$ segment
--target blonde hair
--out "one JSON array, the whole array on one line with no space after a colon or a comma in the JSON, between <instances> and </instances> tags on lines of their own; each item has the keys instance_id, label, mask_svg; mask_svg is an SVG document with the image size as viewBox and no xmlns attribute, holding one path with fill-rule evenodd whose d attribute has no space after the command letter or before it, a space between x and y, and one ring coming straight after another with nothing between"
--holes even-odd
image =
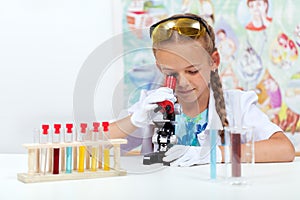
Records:
<instances>
[{"instance_id":1,"label":"blonde hair","mask_svg":"<svg viewBox=\"0 0 300 200\"><path fill-rule=\"evenodd\" d=\"M221 120L223 128L227 126L228 126L228 121L226 115L225 103L223 93L222 84L217 70L215 71L211 71L210 76L210 83L213 93L215 100L215 104L216 110ZM204 35L192 38L193 39L200 42L202 47L211 55L214 52L218 50L215 46L215 36L213 28L207 23L207 28L210 30L207 30L211 33L209 35L206 30L205 35ZM187 36L183 36L179 34L173 34L168 40L162 41L165 42L170 42L174 43L184 42L187 38ZM200 18L199 16L193 14L187 13L186 14L182 14L171 16L174 17L178 17L192 16ZM153 44L153 50L155 56L156 49L159 49L159 44ZM224 130L220 130L219 133L222 139L222 144L224 141ZM203 21L206 21L203 19L202 17Z\"/></svg>"}]
</instances>

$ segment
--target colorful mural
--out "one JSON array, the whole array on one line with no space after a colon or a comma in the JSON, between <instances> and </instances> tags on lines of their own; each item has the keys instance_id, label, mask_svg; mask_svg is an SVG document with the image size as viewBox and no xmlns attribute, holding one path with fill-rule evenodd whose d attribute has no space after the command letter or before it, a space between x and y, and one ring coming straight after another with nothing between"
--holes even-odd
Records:
<instances>
[{"instance_id":1,"label":"colorful mural","mask_svg":"<svg viewBox=\"0 0 300 200\"><path fill-rule=\"evenodd\" d=\"M138 48L142 47L151 47L151 42L149 38L148 27L156 21L176 13L190 12L203 16L214 27L216 36L216 44L221 56L220 75L222 79L224 89L238 88L244 90L253 90L257 93L259 106L270 118L273 122L277 124L284 130L293 134L300 131L300 66L299 56L300 38L300 22L297 17L297 12L300 7L300 1L286 0L221 0L179 0L175 1L167 0L122 0L124 10L123 15L123 31L134 30L129 38L124 39L124 47L136 47L136 51L128 53L124 56L125 76L125 95L129 97L126 101L126 105L130 105L137 100L139 89L151 89L157 86L161 78L158 71L154 66L155 62L151 48Z\"/></svg>"}]
</instances>

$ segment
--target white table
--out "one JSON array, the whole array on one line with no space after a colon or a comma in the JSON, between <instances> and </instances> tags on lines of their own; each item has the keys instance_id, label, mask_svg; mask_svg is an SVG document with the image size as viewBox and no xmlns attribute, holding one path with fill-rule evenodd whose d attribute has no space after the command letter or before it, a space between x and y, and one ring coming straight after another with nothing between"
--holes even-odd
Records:
<instances>
[{"instance_id":1,"label":"white table","mask_svg":"<svg viewBox=\"0 0 300 200\"><path fill-rule=\"evenodd\" d=\"M62 199L66 200L87 199L149 199L153 200L158 199L222 199L252 199L250 200L259 199L283 200L300 199L300 157L296 158L294 162L288 163L279 163L255 164L252 168L251 175L248 179L252 185L244 186L234 186L225 184L219 176L224 169L224 164L218 164L218 171L219 175L218 180L214 182L209 180L209 165L196 166L187 168L169 167L164 167L158 164L149 166L142 166L142 157L122 157L121 167L128 171L128 175L124 176L93 179L50 182L25 184L17 180L17 173L26 172L27 168L27 154L0 154L0 200L15 199L45 200L50 199L55 200ZM249 173L249 171L244 170L245 173Z\"/></svg>"}]
</instances>

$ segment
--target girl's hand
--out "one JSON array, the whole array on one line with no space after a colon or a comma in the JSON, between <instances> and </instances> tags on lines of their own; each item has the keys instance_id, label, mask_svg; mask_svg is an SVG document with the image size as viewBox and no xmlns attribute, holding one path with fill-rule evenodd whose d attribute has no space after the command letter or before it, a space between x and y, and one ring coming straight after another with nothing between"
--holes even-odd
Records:
<instances>
[{"instance_id":1,"label":"girl's hand","mask_svg":"<svg viewBox=\"0 0 300 200\"><path fill-rule=\"evenodd\" d=\"M210 163L210 154L211 150L209 146L192 146L176 145L172 147L165 153L165 158L164 156L163 161L167 162L171 162L170 165L173 166L186 167L199 164L206 164ZM218 146L216 149L216 154L217 162L221 162L222 158L222 154L220 149Z\"/></svg>"},{"instance_id":2,"label":"girl's hand","mask_svg":"<svg viewBox=\"0 0 300 200\"><path fill-rule=\"evenodd\" d=\"M134 126L139 127L144 127L152 122L153 119L156 114L153 110L158 107L157 103L160 102L167 100L174 102L172 103L176 102L176 98L173 93L173 90L169 88L165 87L161 87L161 88L154 90L148 92L146 97L142 99L141 100L138 104L138 108L133 113L131 117L131 121Z\"/></svg>"}]
</instances>

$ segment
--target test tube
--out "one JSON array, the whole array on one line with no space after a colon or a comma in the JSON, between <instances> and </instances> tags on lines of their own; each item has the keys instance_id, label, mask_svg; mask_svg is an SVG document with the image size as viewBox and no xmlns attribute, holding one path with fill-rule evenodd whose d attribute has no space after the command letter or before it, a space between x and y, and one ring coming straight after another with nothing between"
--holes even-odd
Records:
<instances>
[{"instance_id":1,"label":"test tube","mask_svg":"<svg viewBox=\"0 0 300 200\"><path fill-rule=\"evenodd\" d=\"M66 171L66 148L64 147L60 147L60 171ZM65 131L62 130L60 136L60 140L61 142L65 141Z\"/></svg>"},{"instance_id":2,"label":"test tube","mask_svg":"<svg viewBox=\"0 0 300 200\"><path fill-rule=\"evenodd\" d=\"M239 133L233 133L231 134L232 154L232 177L241 177L241 134Z\"/></svg>"},{"instance_id":3,"label":"test tube","mask_svg":"<svg viewBox=\"0 0 300 200\"><path fill-rule=\"evenodd\" d=\"M47 148L41 148L41 160L40 158L41 162L40 166L41 168L41 173L45 175L46 174L47 166ZM49 125L47 124L43 124L42 127L42 133L40 134L40 138L39 140L40 144L44 144L48 143L48 141Z\"/></svg>"},{"instance_id":4,"label":"test tube","mask_svg":"<svg viewBox=\"0 0 300 200\"><path fill-rule=\"evenodd\" d=\"M54 147L53 150L53 174L59 174L59 169L60 153L60 148ZM52 136L53 136L52 139L52 143L59 143L60 141L60 136L61 130L60 132L61 126L61 124L54 124L54 132Z\"/></svg>"},{"instance_id":5,"label":"test tube","mask_svg":"<svg viewBox=\"0 0 300 200\"><path fill-rule=\"evenodd\" d=\"M91 167L91 155L92 147L88 145L86 145L86 156L85 169L90 169ZM87 127L87 132L85 137L84 140L87 141L91 141L91 135L92 129L88 128Z\"/></svg>"},{"instance_id":6,"label":"test tube","mask_svg":"<svg viewBox=\"0 0 300 200\"><path fill-rule=\"evenodd\" d=\"M86 147L82 145L83 146L79 146L79 157L78 172L84 172L84 168L85 154L85 149ZM78 138L77 138L79 142L84 142L85 140L85 138L87 134L87 124L85 123L81 123L80 126L80 131L78 135Z\"/></svg>"},{"instance_id":7,"label":"test tube","mask_svg":"<svg viewBox=\"0 0 300 200\"><path fill-rule=\"evenodd\" d=\"M242 121L241 112L237 112L241 109L241 100L240 96L236 95L233 100L234 103L237 108L238 109L232 109L234 110L233 115L233 122L234 128L232 128L231 133L231 144L232 150L231 149L232 168L232 177L241 177L241 143L242 125Z\"/></svg>"},{"instance_id":8,"label":"test tube","mask_svg":"<svg viewBox=\"0 0 300 200\"><path fill-rule=\"evenodd\" d=\"M72 173L72 147L68 146L66 148L66 173ZM66 124L65 141L65 143L71 143L73 140L73 124Z\"/></svg>"},{"instance_id":9,"label":"test tube","mask_svg":"<svg viewBox=\"0 0 300 200\"><path fill-rule=\"evenodd\" d=\"M217 142L217 130L210 130L210 150L211 148L210 157L210 178L213 180L215 180L217 175L216 170L216 150L217 146L216 148Z\"/></svg>"},{"instance_id":10,"label":"test tube","mask_svg":"<svg viewBox=\"0 0 300 200\"><path fill-rule=\"evenodd\" d=\"M105 144L104 147L104 165L103 170L105 171L109 171L110 169L110 153L109 144ZM108 141L110 137L109 130L109 122L102 122L103 132L103 139L107 141Z\"/></svg>"},{"instance_id":11,"label":"test tube","mask_svg":"<svg viewBox=\"0 0 300 200\"><path fill-rule=\"evenodd\" d=\"M72 148L73 155L72 159L73 157L73 170L77 170L78 168L78 148L77 146ZM73 132L72 142L76 141L77 139L77 131L76 126L73 126L73 129L72 134Z\"/></svg>"},{"instance_id":12,"label":"test tube","mask_svg":"<svg viewBox=\"0 0 300 200\"><path fill-rule=\"evenodd\" d=\"M34 155L35 153L34 164L34 173L39 173L40 171L40 149L35 149L34 152L35 150ZM40 142L40 130L37 128L33 130L33 141L36 145L37 144Z\"/></svg>"},{"instance_id":13,"label":"test tube","mask_svg":"<svg viewBox=\"0 0 300 200\"><path fill-rule=\"evenodd\" d=\"M103 168L102 163L103 158L102 160L103 155L102 157L103 153L103 148L102 144L99 144L98 157L98 168L101 169ZM100 132L100 129L98 130L99 132L98 136L99 136L98 140L103 140L103 134L104 133ZM100 127L100 122L99 125Z\"/></svg>"},{"instance_id":14,"label":"test tube","mask_svg":"<svg viewBox=\"0 0 300 200\"><path fill-rule=\"evenodd\" d=\"M92 156L91 171L96 171L97 169L97 163L99 162L98 153L99 150L98 145L94 144L92 146ZM92 137L92 141L98 141L99 137L99 129L100 123L98 122L94 122L93 125Z\"/></svg>"}]
</instances>

